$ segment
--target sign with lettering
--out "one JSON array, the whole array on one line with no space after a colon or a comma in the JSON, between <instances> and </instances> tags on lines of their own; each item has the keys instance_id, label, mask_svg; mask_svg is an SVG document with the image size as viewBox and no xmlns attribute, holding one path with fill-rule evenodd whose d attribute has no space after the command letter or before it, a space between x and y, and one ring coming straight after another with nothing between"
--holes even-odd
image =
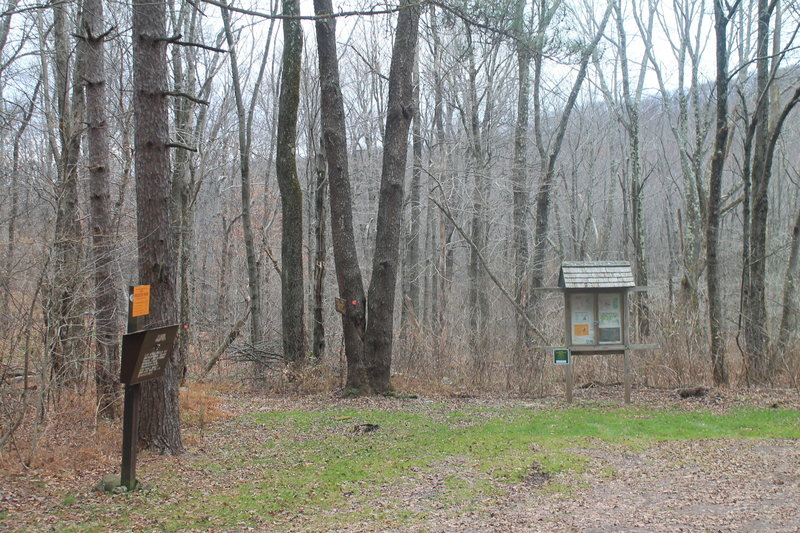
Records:
<instances>
[{"instance_id":1,"label":"sign with lettering","mask_svg":"<svg viewBox=\"0 0 800 533\"><path fill-rule=\"evenodd\" d=\"M594 294L588 293L575 293L570 295L571 317L572 330L571 333L571 344L576 345L591 344L595 344L595 333L594 326L595 322L594 299Z\"/></svg>"},{"instance_id":2,"label":"sign with lettering","mask_svg":"<svg viewBox=\"0 0 800 533\"><path fill-rule=\"evenodd\" d=\"M553 354L554 364L559 365L570 365L570 349L553 349Z\"/></svg>"},{"instance_id":3,"label":"sign with lettering","mask_svg":"<svg viewBox=\"0 0 800 533\"><path fill-rule=\"evenodd\" d=\"M150 299L151 289L150 285L133 286L132 297L131 295L132 301L130 313L130 317L135 318L133 317L147 316L150 312Z\"/></svg>"},{"instance_id":4,"label":"sign with lettering","mask_svg":"<svg viewBox=\"0 0 800 533\"><path fill-rule=\"evenodd\" d=\"M160 328L127 334L123 336L122 357L120 379L121 383L131 385L159 377L163 374L167 363L173 351L174 343L179 325L173 325Z\"/></svg>"}]
</instances>

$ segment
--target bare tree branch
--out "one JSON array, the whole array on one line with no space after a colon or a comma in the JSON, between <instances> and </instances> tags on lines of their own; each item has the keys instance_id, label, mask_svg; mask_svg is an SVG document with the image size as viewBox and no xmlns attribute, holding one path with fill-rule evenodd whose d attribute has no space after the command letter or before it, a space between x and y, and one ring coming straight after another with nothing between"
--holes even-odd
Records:
<instances>
[{"instance_id":1,"label":"bare tree branch","mask_svg":"<svg viewBox=\"0 0 800 533\"><path fill-rule=\"evenodd\" d=\"M493 282L512 306L517 314L522 317L530 328L539 338L543 342L547 342L546 338L539 328L535 326L526 313L516 302L514 297L505 288L500 281L494 274L482 254L473 241L466 232L456 221L446 203L443 207L438 201L429 195L429 200L445 215L464 239L476 253L477 257L488 275ZM441 185L434 175L428 175L438 182L436 188L442 191Z\"/></svg>"}]
</instances>

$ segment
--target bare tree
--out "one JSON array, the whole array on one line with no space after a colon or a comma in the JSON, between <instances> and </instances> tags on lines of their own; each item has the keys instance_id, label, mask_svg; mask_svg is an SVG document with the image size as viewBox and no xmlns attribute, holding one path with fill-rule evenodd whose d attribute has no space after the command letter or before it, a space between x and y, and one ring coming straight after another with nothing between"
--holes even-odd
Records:
<instances>
[{"instance_id":1,"label":"bare tree","mask_svg":"<svg viewBox=\"0 0 800 533\"><path fill-rule=\"evenodd\" d=\"M282 320L284 358L286 362L298 362L306 357L306 346L304 304L302 206L302 194L296 168L296 155L297 117L299 104L300 76L302 64L302 30L299 19L286 17L283 21L283 53L278 118L278 135L276 159L276 174L281 196L282 216L281 258ZM283 16L290 17L299 15L299 0L283 0Z\"/></svg>"},{"instance_id":2,"label":"bare tree","mask_svg":"<svg viewBox=\"0 0 800 533\"><path fill-rule=\"evenodd\" d=\"M660 8L658 2L648 0L648 23L643 20L644 14L634 8L634 15L642 37L645 42L645 49L658 83L663 108L670 116L669 126L677 145L681 171L681 188L685 210L680 220L683 230L683 252L684 266L681 284L681 298L693 315L699 304L699 284L703 269L703 242L706 213L706 194L703 168L707 147L708 119L705 112L708 103L703 101L700 74L701 55L708 33L704 25L706 19L702 15L702 2L690 1L673 1L673 19L668 20ZM650 21L654 12L668 40L677 65L677 89L671 91L665 79L664 67L656 56ZM677 116L672 117L671 104L677 98Z\"/></svg>"},{"instance_id":3,"label":"bare tree","mask_svg":"<svg viewBox=\"0 0 800 533\"><path fill-rule=\"evenodd\" d=\"M392 352L395 290L398 265L402 207L409 129L413 114L413 70L420 8L403 0L398 18L390 71L387 115L384 136L384 154L373 270L368 302L364 302L364 292L357 260L352 223L352 208L349 195L349 185L343 105L336 54L334 20L321 18L316 25L320 63L320 80L322 103L322 125L331 184L331 211L334 252L340 295L345 297L346 305L343 321L348 366L347 387L358 393L382 393L391 389L390 373ZM332 13L332 5L324 0L316 0L315 11L319 16ZM369 306L370 324L364 324L365 304Z\"/></svg>"},{"instance_id":4,"label":"bare tree","mask_svg":"<svg viewBox=\"0 0 800 533\"><path fill-rule=\"evenodd\" d=\"M75 54L70 43L69 5L56 3L53 7L53 46L54 92L58 129L58 142L51 135L50 142L52 151L57 162L58 179L55 193L57 205L53 251L53 275L47 297L47 320L50 331L50 350L53 375L76 384L80 378L84 344L83 308L84 304L81 288L82 238L78 201L78 171L84 114L83 81L83 44L79 40L75 45Z\"/></svg>"},{"instance_id":5,"label":"bare tree","mask_svg":"<svg viewBox=\"0 0 800 533\"><path fill-rule=\"evenodd\" d=\"M533 252L530 289L543 287L546 266L545 261L549 232L549 216L551 200L551 194L554 184L557 160L560 153L567 126L587 71L588 65L594 50L601 39L612 11L612 4L609 4L593 38L582 50L576 77L562 111L557 128L550 142L545 144L542 132L541 82L544 51L540 46L534 50L534 133L539 154L541 179L535 199L536 209L533 244ZM540 17L540 34L543 34L553 16L553 10L558 9L558 1L551 6L547 7ZM534 313L536 300L533 293L529 299L529 316ZM532 338L532 334L525 337Z\"/></svg>"},{"instance_id":6,"label":"bare tree","mask_svg":"<svg viewBox=\"0 0 800 533\"><path fill-rule=\"evenodd\" d=\"M512 173L513 199L513 228L515 301L520 308L526 308L528 294L526 274L529 260L529 239L528 224L530 204L530 188L528 172L528 146L530 103L530 76L531 48L533 44L527 37L528 31L525 25L525 8L528 0L516 0L513 27L515 35L515 49L517 60L518 91L517 100L517 112L514 137L514 155ZM523 316L516 315L516 336L515 351L518 357L522 354L526 344L525 338L527 326Z\"/></svg>"},{"instance_id":7,"label":"bare tree","mask_svg":"<svg viewBox=\"0 0 800 533\"><path fill-rule=\"evenodd\" d=\"M777 72L785 53L781 52L773 63L770 56L770 40L780 37L771 33L770 22L777 2L757 1L756 71L756 105L750 118L744 142L744 192L743 287L741 316L746 350L748 381L752 383L766 383L772 379L775 368L773 359L770 354L766 290L767 274L766 265L768 254L767 226L769 211L769 186L772 176L775 149L782 132L786 119L800 100L800 88L796 89L783 106L770 118L772 86L776 81ZM787 46L791 46L796 30Z\"/></svg>"},{"instance_id":8,"label":"bare tree","mask_svg":"<svg viewBox=\"0 0 800 533\"><path fill-rule=\"evenodd\" d=\"M231 81L235 99L239 148L239 170L241 182L241 193L242 211L241 216L246 256L250 305L251 343L258 346L263 340L263 332L262 299L258 256L256 252L251 212L251 186L250 157L252 141L252 129L255 110L255 95L251 101L249 108L245 108L242 83L240 78L236 47L228 8L221 8L225 34L229 52L229 61L231 76ZM263 79L270 47L273 26L271 21L262 60L254 89L254 94L258 93Z\"/></svg>"},{"instance_id":9,"label":"bare tree","mask_svg":"<svg viewBox=\"0 0 800 533\"><path fill-rule=\"evenodd\" d=\"M413 115L413 72L417 43L420 7L405 0L401 0L390 67L380 196L377 217L375 251L373 258L372 273L368 294L368 322L365 334L365 363L371 392L382 393L391 390L390 374L392 355L394 306L397 270L399 261L399 242L401 230L403 193L406 167L409 129Z\"/></svg>"},{"instance_id":10,"label":"bare tree","mask_svg":"<svg viewBox=\"0 0 800 533\"><path fill-rule=\"evenodd\" d=\"M716 50L716 115L714 145L712 156L709 187L708 214L706 233L707 279L710 334L710 349L714 382L718 385L727 384L728 380L725 358L722 293L720 285L720 266L718 256L720 218L723 168L728 148L728 85L729 81L728 70L728 49L727 26L735 11L738 1L731 7L723 5L723 0L714 0Z\"/></svg>"},{"instance_id":11,"label":"bare tree","mask_svg":"<svg viewBox=\"0 0 800 533\"><path fill-rule=\"evenodd\" d=\"M115 272L115 237L112 227L109 185L110 171L108 129L106 106L106 75L104 42L108 32L105 26L102 0L84 0L82 29L86 47L85 77L87 137L90 185L90 199L95 285L95 325L96 329L95 354L95 381L99 410L105 416L114 418L119 362L119 307L116 299L120 285Z\"/></svg>"},{"instance_id":12,"label":"bare tree","mask_svg":"<svg viewBox=\"0 0 800 533\"><path fill-rule=\"evenodd\" d=\"M345 311L342 315L343 336L347 366L346 388L356 391L368 390L369 384L364 358L364 334L366 326L366 310L365 293L358 260L358 254L355 240L344 105L341 87L336 41L336 18L323 16L333 14L332 0L314 0L315 14L319 17L315 24L319 65L322 132L330 186L331 231L336 274L339 296L345 300Z\"/></svg>"}]
</instances>

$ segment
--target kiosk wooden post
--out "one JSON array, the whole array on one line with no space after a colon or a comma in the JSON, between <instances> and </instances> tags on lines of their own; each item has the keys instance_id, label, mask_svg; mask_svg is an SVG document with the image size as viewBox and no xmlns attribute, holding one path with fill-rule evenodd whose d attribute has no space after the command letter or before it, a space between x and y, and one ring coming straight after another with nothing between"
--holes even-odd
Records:
<instances>
[{"instance_id":1,"label":"kiosk wooden post","mask_svg":"<svg viewBox=\"0 0 800 533\"><path fill-rule=\"evenodd\" d=\"M573 370L572 363L565 365L566 391L566 400L568 404L571 404L573 399L573 388L574 384L573 379Z\"/></svg>"},{"instance_id":2,"label":"kiosk wooden post","mask_svg":"<svg viewBox=\"0 0 800 533\"><path fill-rule=\"evenodd\" d=\"M629 263L616 261L564 262L559 272L559 288L563 291L565 311L565 344L572 354L585 355L602 355L619 354L623 356L624 364L625 402L630 403L631 376L630 351L628 332L629 313L628 308L628 292L635 287L633 274ZM572 363L565 368L566 394L568 403L572 402L574 379Z\"/></svg>"},{"instance_id":3,"label":"kiosk wooden post","mask_svg":"<svg viewBox=\"0 0 800 533\"><path fill-rule=\"evenodd\" d=\"M559 274L558 287L550 287L537 290L561 291L564 297L565 323L565 345L557 347L540 347L554 350L554 363L565 366L564 373L567 403L571 403L573 398L574 374L572 355L623 355L625 403L631 403L632 373L631 351L635 350L656 349L658 344L631 344L628 331L629 315L628 296L630 292L646 291L648 287L636 287L629 261L588 261L584 262L563 262ZM568 363L556 356L556 352L571 353Z\"/></svg>"}]
</instances>

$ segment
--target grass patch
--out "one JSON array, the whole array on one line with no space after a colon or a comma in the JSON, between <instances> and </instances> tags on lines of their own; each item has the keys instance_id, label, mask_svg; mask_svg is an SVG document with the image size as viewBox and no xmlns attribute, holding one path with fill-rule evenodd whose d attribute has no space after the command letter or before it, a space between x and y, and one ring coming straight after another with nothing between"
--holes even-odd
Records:
<instances>
[{"instance_id":1,"label":"grass patch","mask_svg":"<svg viewBox=\"0 0 800 533\"><path fill-rule=\"evenodd\" d=\"M550 480L527 489L566 496L581 488L580 474L595 467L600 478L614 478L616 471L596 463L581 451L603 441L635 452L654 442L694 439L800 438L800 412L775 409L741 409L722 414L674 409L654 410L593 405L566 409L535 410L523 408L469 407L456 410L443 405L415 402L412 410L381 410L334 405L325 409L260 412L232 422L241 425L237 440L217 439L218 446L184 464L169 463L152 482L159 489L149 494L133 494L109 500L102 516L89 513L82 530L103 526L120 527L122 523L154 522L163 531L251 528L275 530L322 529L357 523L379 523L382 528L402 528L444 508L453 513L482 510L504 496L515 484L528 482L533 469ZM62 502L64 516L86 506L69 493ZM115 506L131 512L113 519ZM355 430L368 424L379 427L366 433Z\"/></svg>"}]
</instances>

